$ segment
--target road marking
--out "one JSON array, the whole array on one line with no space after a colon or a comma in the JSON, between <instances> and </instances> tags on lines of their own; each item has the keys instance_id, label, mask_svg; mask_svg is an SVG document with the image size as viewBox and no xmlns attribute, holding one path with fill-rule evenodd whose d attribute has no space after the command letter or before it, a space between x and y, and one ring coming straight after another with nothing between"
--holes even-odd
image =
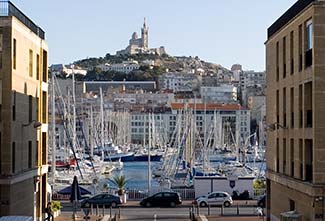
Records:
<instances>
[{"instance_id":1,"label":"road marking","mask_svg":"<svg viewBox=\"0 0 325 221\"><path fill-rule=\"evenodd\" d=\"M154 214L154 221L157 221L157 214Z\"/></svg>"},{"instance_id":2,"label":"road marking","mask_svg":"<svg viewBox=\"0 0 325 221\"><path fill-rule=\"evenodd\" d=\"M199 215L200 219L203 221L208 221L208 219L203 215Z\"/></svg>"}]
</instances>

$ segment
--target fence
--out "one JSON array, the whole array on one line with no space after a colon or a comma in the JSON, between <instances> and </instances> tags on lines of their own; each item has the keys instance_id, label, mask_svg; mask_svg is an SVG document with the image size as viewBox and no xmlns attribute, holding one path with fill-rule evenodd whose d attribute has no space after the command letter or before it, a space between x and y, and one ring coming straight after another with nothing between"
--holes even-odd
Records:
<instances>
[{"instance_id":1,"label":"fence","mask_svg":"<svg viewBox=\"0 0 325 221\"><path fill-rule=\"evenodd\" d=\"M150 190L150 194L146 191L143 191L135 189L131 189L127 190L128 200L139 200L144 198L152 194L162 191L173 191L179 193L182 199L185 200L193 200L195 197L195 193L194 189L174 189L170 190L170 189L159 188L155 188Z\"/></svg>"}]
</instances>

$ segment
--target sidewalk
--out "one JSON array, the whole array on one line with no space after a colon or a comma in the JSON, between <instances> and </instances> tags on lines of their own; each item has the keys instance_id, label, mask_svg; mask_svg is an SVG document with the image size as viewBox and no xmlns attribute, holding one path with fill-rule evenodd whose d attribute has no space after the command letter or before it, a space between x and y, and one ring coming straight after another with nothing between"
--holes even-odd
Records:
<instances>
[{"instance_id":1,"label":"sidewalk","mask_svg":"<svg viewBox=\"0 0 325 221\"><path fill-rule=\"evenodd\" d=\"M265 218L256 216L212 216L214 217L210 216L210 217L201 216L196 218L198 219L196 220L201 221L261 221L266 220Z\"/></svg>"}]
</instances>

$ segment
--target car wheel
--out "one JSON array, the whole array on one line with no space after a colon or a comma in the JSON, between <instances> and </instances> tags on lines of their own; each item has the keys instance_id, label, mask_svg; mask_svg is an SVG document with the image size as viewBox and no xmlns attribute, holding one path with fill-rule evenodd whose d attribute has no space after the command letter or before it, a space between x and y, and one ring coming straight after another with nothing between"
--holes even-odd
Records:
<instances>
[{"instance_id":1,"label":"car wheel","mask_svg":"<svg viewBox=\"0 0 325 221\"><path fill-rule=\"evenodd\" d=\"M171 202L170 205L170 207L176 207L176 203L175 202Z\"/></svg>"},{"instance_id":2,"label":"car wheel","mask_svg":"<svg viewBox=\"0 0 325 221\"><path fill-rule=\"evenodd\" d=\"M145 205L147 207L151 207L151 203L150 202L146 202Z\"/></svg>"},{"instance_id":3,"label":"car wheel","mask_svg":"<svg viewBox=\"0 0 325 221\"><path fill-rule=\"evenodd\" d=\"M116 202L112 202L111 205L114 209L115 208L117 207L117 203Z\"/></svg>"},{"instance_id":4,"label":"car wheel","mask_svg":"<svg viewBox=\"0 0 325 221\"><path fill-rule=\"evenodd\" d=\"M200 205L200 207L206 207L207 205L207 203L205 202L201 202Z\"/></svg>"},{"instance_id":5,"label":"car wheel","mask_svg":"<svg viewBox=\"0 0 325 221\"><path fill-rule=\"evenodd\" d=\"M229 201L225 201L224 204L225 207L230 207L231 203Z\"/></svg>"}]
</instances>

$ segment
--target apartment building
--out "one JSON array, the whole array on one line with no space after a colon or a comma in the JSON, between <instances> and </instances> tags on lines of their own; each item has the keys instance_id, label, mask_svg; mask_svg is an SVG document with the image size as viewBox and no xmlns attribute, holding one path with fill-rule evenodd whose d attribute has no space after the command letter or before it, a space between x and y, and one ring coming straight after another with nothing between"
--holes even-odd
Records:
<instances>
[{"instance_id":1,"label":"apartment building","mask_svg":"<svg viewBox=\"0 0 325 221\"><path fill-rule=\"evenodd\" d=\"M268 125L267 140L267 202L268 220L280 220L282 212L295 210L301 216L301 220L324 220L325 160L325 119L323 115L325 111L325 58L325 0L299 0L268 28L268 38L266 42L267 100L266 119Z\"/></svg>"},{"instance_id":2,"label":"apartment building","mask_svg":"<svg viewBox=\"0 0 325 221\"><path fill-rule=\"evenodd\" d=\"M45 39L45 34L43 30L37 26L25 15L10 2L0 2L0 108L0 211L0 216L13 215L21 215L34 217L34 220L42 220L42 209L45 208L47 201L47 174L48 170L47 161L47 129L48 115L47 111L48 79L48 49Z\"/></svg>"},{"instance_id":3,"label":"apartment building","mask_svg":"<svg viewBox=\"0 0 325 221\"><path fill-rule=\"evenodd\" d=\"M167 108L160 112L154 111L153 117L151 114L151 122L155 122L154 124L155 130L159 136L157 140L167 142L174 138L177 128L177 124L185 125L184 120L180 120L180 117L185 114L185 112L190 111L196 119L193 119L196 124L196 129L200 137L204 137L204 130L211 131L213 127L218 127L219 141L220 144L230 144L239 143L247 138L250 134L250 111L242 106L235 104L224 104L210 103L205 105L202 103L190 103L186 105L183 103L171 103L170 108ZM149 112L132 111L131 113L130 129L131 127L131 141L134 143L148 143L149 125ZM187 111L185 106L187 106Z\"/></svg>"}]
</instances>

